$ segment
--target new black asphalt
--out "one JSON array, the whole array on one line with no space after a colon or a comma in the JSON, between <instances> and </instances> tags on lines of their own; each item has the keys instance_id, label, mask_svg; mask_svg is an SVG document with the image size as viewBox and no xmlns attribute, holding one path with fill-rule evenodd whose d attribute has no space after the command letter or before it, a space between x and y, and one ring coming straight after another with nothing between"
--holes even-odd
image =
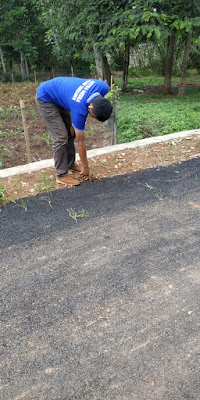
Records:
<instances>
[{"instance_id":1,"label":"new black asphalt","mask_svg":"<svg viewBox=\"0 0 200 400\"><path fill-rule=\"evenodd\" d=\"M0 396L2 400L73 400L158 400L200 399L199 347L200 341L199 329L200 203L200 158L164 168L151 169L81 185L71 189L64 189L47 194L38 195L1 208L1 292L2 306L1 329L2 339Z\"/></svg>"}]
</instances>

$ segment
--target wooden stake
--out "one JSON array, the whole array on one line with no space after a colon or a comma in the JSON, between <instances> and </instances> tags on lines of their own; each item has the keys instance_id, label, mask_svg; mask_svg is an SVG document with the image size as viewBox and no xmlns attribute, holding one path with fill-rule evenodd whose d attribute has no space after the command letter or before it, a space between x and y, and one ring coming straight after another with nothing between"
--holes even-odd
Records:
<instances>
[{"instance_id":1,"label":"wooden stake","mask_svg":"<svg viewBox=\"0 0 200 400\"><path fill-rule=\"evenodd\" d=\"M117 108L116 101L114 100L112 101L113 109L113 128L112 143L113 145L118 144L118 139L117 122ZM111 90L112 92L113 84L113 75L111 75Z\"/></svg>"},{"instance_id":2,"label":"wooden stake","mask_svg":"<svg viewBox=\"0 0 200 400\"><path fill-rule=\"evenodd\" d=\"M113 145L118 144L118 136L117 121L117 105L115 101L113 103Z\"/></svg>"},{"instance_id":3,"label":"wooden stake","mask_svg":"<svg viewBox=\"0 0 200 400\"><path fill-rule=\"evenodd\" d=\"M31 158L30 147L29 141L28 130L26 121L25 108L24 101L22 100L20 100L20 106L22 115L22 119L24 131L25 138L26 142L26 146L28 162L30 163L32 162Z\"/></svg>"}]
</instances>

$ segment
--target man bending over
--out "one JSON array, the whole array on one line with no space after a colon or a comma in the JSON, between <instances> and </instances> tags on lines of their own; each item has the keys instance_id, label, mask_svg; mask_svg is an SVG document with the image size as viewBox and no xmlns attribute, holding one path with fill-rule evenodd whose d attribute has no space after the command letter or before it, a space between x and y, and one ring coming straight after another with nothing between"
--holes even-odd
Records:
<instances>
[{"instance_id":1,"label":"man bending over","mask_svg":"<svg viewBox=\"0 0 200 400\"><path fill-rule=\"evenodd\" d=\"M56 171L56 182L62 184L72 186L79 185L79 181L73 178L68 175L68 169L80 172L85 179L90 179L86 150L84 140L84 134L85 124L88 113L94 118L103 121L107 120L110 116L112 112L112 106L109 100L104 97L110 88L105 82L94 79L86 79L66 77L57 77L40 84L37 91L36 100L37 108L47 127L50 132L52 138L53 144L54 159ZM78 150L81 162L81 167L75 162L75 151L74 140L75 136L78 146Z\"/></svg>"}]
</instances>

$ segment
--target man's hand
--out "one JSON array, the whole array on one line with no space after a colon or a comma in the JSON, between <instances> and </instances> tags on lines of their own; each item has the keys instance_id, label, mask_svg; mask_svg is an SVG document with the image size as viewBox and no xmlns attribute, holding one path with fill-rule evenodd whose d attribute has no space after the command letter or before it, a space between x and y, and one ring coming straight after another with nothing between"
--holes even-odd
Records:
<instances>
[{"instance_id":1,"label":"man's hand","mask_svg":"<svg viewBox=\"0 0 200 400\"><path fill-rule=\"evenodd\" d=\"M91 183L91 177L89 173L89 168L87 167L82 167L80 174L82 175L84 179L88 179Z\"/></svg>"}]
</instances>

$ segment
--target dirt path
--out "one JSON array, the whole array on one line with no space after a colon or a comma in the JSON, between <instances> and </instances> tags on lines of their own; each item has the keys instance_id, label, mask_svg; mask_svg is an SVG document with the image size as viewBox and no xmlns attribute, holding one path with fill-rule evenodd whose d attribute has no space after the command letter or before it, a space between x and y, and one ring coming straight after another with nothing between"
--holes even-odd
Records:
<instances>
[{"instance_id":1,"label":"dirt path","mask_svg":"<svg viewBox=\"0 0 200 400\"><path fill-rule=\"evenodd\" d=\"M123 151L92 158L89 160L90 170L94 180L125 174L149 168L153 168L161 166L165 166L176 163L185 161L194 158L200 157L200 137L194 136L196 137L189 137L186 139L162 143L132 150ZM33 196L42 192L48 192L62 188L55 181L55 172L54 168L48 168L42 170L2 179L1 183L4 190L4 198L1 202L14 201L22 197ZM73 174L73 176L81 180L79 174ZM199 175L196 179L200 179Z\"/></svg>"}]
</instances>

